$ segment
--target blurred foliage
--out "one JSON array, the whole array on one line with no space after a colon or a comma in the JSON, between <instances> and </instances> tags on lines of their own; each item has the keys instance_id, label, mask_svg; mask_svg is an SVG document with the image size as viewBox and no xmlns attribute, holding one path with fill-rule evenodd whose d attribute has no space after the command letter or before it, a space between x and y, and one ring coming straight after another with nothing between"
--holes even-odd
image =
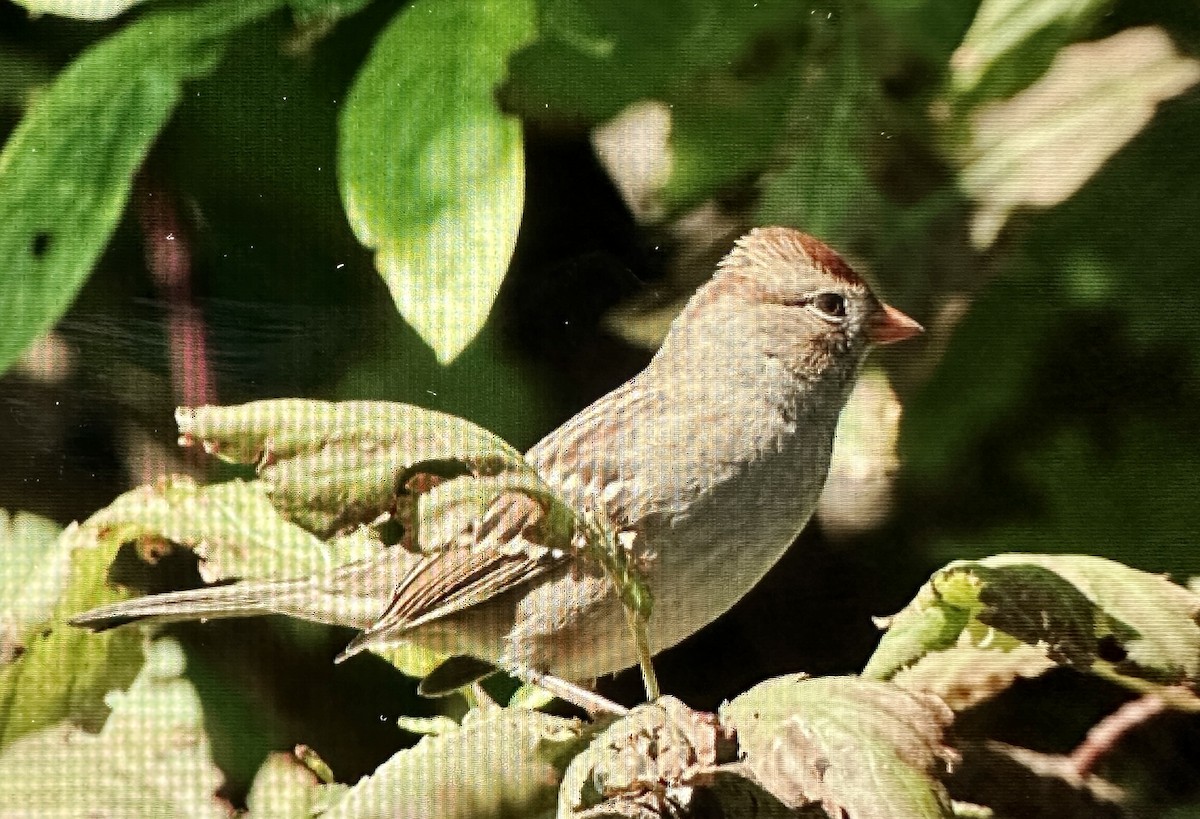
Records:
<instances>
[{"instance_id":1,"label":"blurred foliage","mask_svg":"<svg viewBox=\"0 0 1200 819\"><path fill-rule=\"evenodd\" d=\"M186 546L134 571L128 586L165 590L231 574L271 576L290 560L324 561L330 545L270 511L242 466L213 464L175 449L174 406L292 396L402 401L465 417L521 448L641 367L666 323L739 231L758 223L790 223L822 237L850 256L890 301L924 322L927 339L881 356L842 426L823 516L763 584L728 616L657 662L664 688L707 710L765 678L801 667L827 674L861 670L880 640L868 615L899 610L934 568L954 560L895 621L869 671L944 697L959 711L955 727L984 742L969 752L1022 783L1077 782L1047 797L1066 816L1195 810L1197 773L1184 763L1200 731L1185 713L1150 719L1115 741L1105 775L1124 796L1063 774L1067 753L1136 691L1160 696L1180 675L1134 656L1156 634L1157 581L1129 574L1112 594L1033 553L1016 567L978 559L1003 552L1094 555L1182 581L1200 572L1200 321L1200 247L1192 228L1200 207L1200 7L1170 0L737 0L288 0L0 1L0 410L0 508L15 510L0 525L0 739L9 795L36 806L28 760L63 760L63 771L105 765L122 706L103 699L139 674L141 638L120 630L96 637L62 627L65 616L123 595L99 580L125 541L155 535ZM329 670L347 635L273 620L246 628L176 629L213 748L185 764L205 784L221 769L225 801L197 807L297 815L341 795L281 751L309 741L347 784L416 740L377 716L464 710L460 702L423 703L390 665L366 656ZM1067 662L991 608L1012 601L1091 647ZM96 798L98 810L168 812L175 797L148 787L138 806ZM255 519L269 549L239 541L237 517ZM637 698L636 674L601 683L617 699ZM1126 666L1097 677L1091 651L1111 666L1114 634ZM503 738L520 728L501 720L463 729ZM952 797L989 792L969 777L948 780ZM1170 666L1195 683L1192 642ZM391 764L402 772L431 754L429 742ZM146 664L125 705L148 695ZM929 590L962 587L982 583L949 602ZM338 559L374 543L336 543ZM515 804L543 804L520 784ZM210 486L166 473L228 481ZM143 782L127 769L111 781Z\"/></svg>"}]
</instances>

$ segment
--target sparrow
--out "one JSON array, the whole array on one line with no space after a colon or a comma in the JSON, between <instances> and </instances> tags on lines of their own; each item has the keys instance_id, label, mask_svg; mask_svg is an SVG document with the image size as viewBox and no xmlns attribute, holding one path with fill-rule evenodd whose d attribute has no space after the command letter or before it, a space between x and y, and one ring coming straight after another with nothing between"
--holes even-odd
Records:
<instances>
[{"instance_id":1,"label":"sparrow","mask_svg":"<svg viewBox=\"0 0 1200 819\"><path fill-rule=\"evenodd\" d=\"M597 513L615 529L654 598L645 631L652 654L674 646L721 615L748 593L793 543L814 512L827 475L837 422L869 350L922 333L920 324L877 298L858 274L834 250L805 233L785 227L764 227L742 236L673 322L661 347L645 369L568 420L529 450L525 459L569 506ZM253 580L133 599L84 612L71 622L95 630L146 618L164 621L278 613L362 630L340 658L409 641L453 657L474 658L463 680L449 674L448 689L497 666L590 709L605 706L580 683L632 666L639 658L617 590L602 568L546 542L546 509L527 493L505 492L496 497L480 520L414 552L392 547L363 560L307 577L284 580Z\"/></svg>"}]
</instances>

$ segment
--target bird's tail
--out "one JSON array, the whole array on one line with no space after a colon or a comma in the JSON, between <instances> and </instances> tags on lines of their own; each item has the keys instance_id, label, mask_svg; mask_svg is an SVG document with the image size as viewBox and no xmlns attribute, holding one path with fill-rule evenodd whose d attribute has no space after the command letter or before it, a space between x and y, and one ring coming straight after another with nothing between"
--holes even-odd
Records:
<instances>
[{"instance_id":1,"label":"bird's tail","mask_svg":"<svg viewBox=\"0 0 1200 819\"><path fill-rule=\"evenodd\" d=\"M162 623L204 619L229 618L271 614L284 614L326 622L324 617L316 616L314 602L319 593L308 578L299 580L242 581L229 584L151 595L98 607L74 616L69 622L73 625L99 631L143 620Z\"/></svg>"}]
</instances>

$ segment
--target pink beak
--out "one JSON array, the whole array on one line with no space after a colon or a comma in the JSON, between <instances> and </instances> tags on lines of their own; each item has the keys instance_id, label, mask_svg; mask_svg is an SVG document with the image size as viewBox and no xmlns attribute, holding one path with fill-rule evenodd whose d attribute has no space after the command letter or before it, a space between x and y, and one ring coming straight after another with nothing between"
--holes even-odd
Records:
<instances>
[{"instance_id":1,"label":"pink beak","mask_svg":"<svg viewBox=\"0 0 1200 819\"><path fill-rule=\"evenodd\" d=\"M924 332L923 326L899 310L889 305L884 304L880 313L871 321L868 332L871 342L878 344L889 344L905 340Z\"/></svg>"}]
</instances>

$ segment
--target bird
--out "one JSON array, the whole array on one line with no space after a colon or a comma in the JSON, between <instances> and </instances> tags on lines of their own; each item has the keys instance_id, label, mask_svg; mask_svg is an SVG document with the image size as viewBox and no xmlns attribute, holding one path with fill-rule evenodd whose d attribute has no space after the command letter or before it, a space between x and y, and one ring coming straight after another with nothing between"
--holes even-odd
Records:
<instances>
[{"instance_id":1,"label":"bird","mask_svg":"<svg viewBox=\"0 0 1200 819\"><path fill-rule=\"evenodd\" d=\"M919 322L879 300L844 258L821 241L792 227L761 227L740 237L672 323L662 345L644 369L549 433L526 453L526 461L573 509L594 511L616 530L654 599L644 630L652 654L674 646L720 616L746 595L788 549L811 519L828 472L837 422L870 349L921 334ZM466 661L466 680L498 667L593 711L612 704L592 693L589 681L637 664L639 658L618 593L604 571L567 550L547 546L546 508L527 493L505 492L494 499L480 520L414 553L396 548L311 576L282 580L254 580L148 596L99 607L71 619L75 625L99 630L146 618L165 621L278 613L361 629L339 658L408 641Z\"/></svg>"}]
</instances>

